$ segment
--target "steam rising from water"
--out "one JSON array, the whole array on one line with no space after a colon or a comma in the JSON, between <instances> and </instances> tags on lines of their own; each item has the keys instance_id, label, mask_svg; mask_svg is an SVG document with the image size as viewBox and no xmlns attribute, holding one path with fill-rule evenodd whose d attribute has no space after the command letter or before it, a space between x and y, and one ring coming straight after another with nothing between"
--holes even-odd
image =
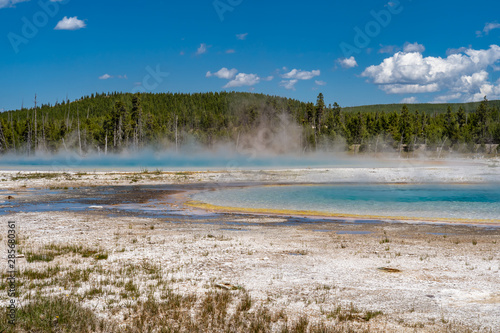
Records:
<instances>
[{"instance_id":1,"label":"steam rising from water","mask_svg":"<svg viewBox=\"0 0 500 333\"><path fill-rule=\"evenodd\" d=\"M297 168L320 167L349 167L364 164L363 159L350 159L343 156L319 153L303 154L288 154L254 153L250 151L242 153L220 149L216 150L183 149L178 152L172 151L163 151L159 152L150 149L137 152L126 152L118 154L92 154L82 157L73 152L53 154L39 154L33 156L5 155L0 158L0 169L7 170L69 171L73 170L124 170L137 171L143 169L152 171L156 169L165 170L226 170L249 169ZM379 160L378 165L384 164Z\"/></svg>"},{"instance_id":2,"label":"steam rising from water","mask_svg":"<svg viewBox=\"0 0 500 333\"><path fill-rule=\"evenodd\" d=\"M325 168L353 167L364 168L387 167L411 167L429 165L425 160L398 158L397 154L378 154L376 158L365 155L352 156L344 153L345 143L341 142L318 143L319 151L309 152L305 148L303 128L290 119L288 115L284 113L273 116L270 110L262 113L252 129L242 129L234 134L233 142L220 142L207 146L199 144L194 137L184 133L182 145L177 150L172 142L157 143L155 147L106 154L96 150L80 155L74 147L78 141L73 135L72 140L67 141L69 149L65 148L54 154L40 151L30 156L15 154L0 155L0 170L70 171L103 171L118 170L122 171L159 170L227 170L250 169ZM457 162L448 160L449 165L465 164L463 160ZM442 161L433 164L446 162Z\"/></svg>"},{"instance_id":3,"label":"steam rising from water","mask_svg":"<svg viewBox=\"0 0 500 333\"><path fill-rule=\"evenodd\" d=\"M244 150L239 152L228 147L219 146L217 150L213 149L209 150L198 147L184 148L177 152L173 150L159 151L148 149L136 152L124 152L117 154L101 154L93 153L82 157L74 152L61 152L57 154L46 154L38 153L32 156L25 156L12 154L0 156L0 170L53 171L142 171L146 170L151 171L160 170L165 171L200 170L226 170L230 171L251 169L255 170L274 169L336 168L415 168L415 173L420 167L453 166L477 166L478 162L459 160L435 160L403 159L393 155L374 157L360 155L356 156L350 156L344 153L326 152L303 153L295 154L290 153L278 154L267 152L258 152L254 150ZM498 162L492 160L486 163L481 163L486 171L497 173Z\"/></svg>"},{"instance_id":4,"label":"steam rising from water","mask_svg":"<svg viewBox=\"0 0 500 333\"><path fill-rule=\"evenodd\" d=\"M234 133L233 142L222 142L214 143L209 147L199 144L194 137L186 133L182 133L182 143L178 150L172 142L158 142L155 148L145 148L139 150L108 154L96 151L80 155L75 148L78 142L77 137L73 136L66 141L68 145L55 154L39 152L31 156L11 154L0 156L0 169L9 170L66 171L83 170L122 170L137 171L142 169L155 170L215 170L290 168L348 166L354 163L341 153L336 154L323 152L307 153L303 150L303 138L302 127L297 125L284 113L271 117L272 112L261 112L260 118L255 121L255 127Z\"/></svg>"}]
</instances>

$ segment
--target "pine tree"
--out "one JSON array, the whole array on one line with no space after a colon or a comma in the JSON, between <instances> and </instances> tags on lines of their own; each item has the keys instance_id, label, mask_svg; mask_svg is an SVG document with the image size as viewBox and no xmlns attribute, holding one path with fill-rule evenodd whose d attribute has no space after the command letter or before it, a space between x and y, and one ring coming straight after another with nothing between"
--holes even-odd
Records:
<instances>
[{"instance_id":1,"label":"pine tree","mask_svg":"<svg viewBox=\"0 0 500 333\"><path fill-rule=\"evenodd\" d=\"M323 94L321 93L320 93L317 98L316 108L316 122L315 120L316 127L316 131L319 135L321 133L322 119L325 107L324 98Z\"/></svg>"},{"instance_id":2,"label":"pine tree","mask_svg":"<svg viewBox=\"0 0 500 333\"><path fill-rule=\"evenodd\" d=\"M143 119L143 114L140 97L140 94L136 94L132 99L132 105L131 116L133 124L134 138L134 145L137 147L141 145L142 143L143 131L142 127Z\"/></svg>"}]
</instances>

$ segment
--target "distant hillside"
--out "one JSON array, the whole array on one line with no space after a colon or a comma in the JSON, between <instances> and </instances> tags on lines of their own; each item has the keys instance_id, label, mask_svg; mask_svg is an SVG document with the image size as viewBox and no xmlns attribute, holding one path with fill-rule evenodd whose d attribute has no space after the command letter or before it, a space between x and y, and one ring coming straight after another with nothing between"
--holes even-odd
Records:
<instances>
[{"instance_id":1,"label":"distant hillside","mask_svg":"<svg viewBox=\"0 0 500 333\"><path fill-rule=\"evenodd\" d=\"M406 104L410 112L414 112L418 110L420 112L424 112L428 114L441 113L446 113L448 107L451 106L454 111L457 111L460 106L464 107L465 112L473 112L477 109L481 102L473 102L469 103L453 103L433 104L429 103L411 104ZM362 113L369 112L387 112L400 111L405 104L382 104L378 105L371 105L351 107L346 107L342 109L346 112L355 112L353 113L362 112ZM489 101L489 106L500 108L500 100L496 100L494 101Z\"/></svg>"},{"instance_id":2,"label":"distant hillside","mask_svg":"<svg viewBox=\"0 0 500 333\"><path fill-rule=\"evenodd\" d=\"M307 103L282 97L260 94L228 92L184 94L176 93L139 94L115 93L94 93L72 102L66 101L40 105L31 108L0 113L0 153L32 154L36 151L51 152L73 150L83 155L92 152L103 153L142 149L147 146L156 149L174 149L195 144L207 147L224 146L243 151L256 150L280 153L287 152L300 153L317 150L331 151L340 149L373 152L388 151L449 150L465 152L476 152L480 150L496 154L496 144L500 144L500 101L460 104L450 104L452 110L448 111L448 104L419 104L406 106L401 104L366 106L342 109L338 104L325 106L323 94L319 94L316 103Z\"/></svg>"}]
</instances>

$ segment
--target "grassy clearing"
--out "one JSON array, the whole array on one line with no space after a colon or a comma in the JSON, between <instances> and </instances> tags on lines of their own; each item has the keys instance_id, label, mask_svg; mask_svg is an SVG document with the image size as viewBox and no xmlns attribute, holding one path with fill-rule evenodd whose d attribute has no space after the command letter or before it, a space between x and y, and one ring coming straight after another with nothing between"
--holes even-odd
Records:
<instances>
[{"instance_id":1,"label":"grassy clearing","mask_svg":"<svg viewBox=\"0 0 500 333\"><path fill-rule=\"evenodd\" d=\"M80 255L84 258L94 257L97 260L104 260L108 258L108 253L101 249L93 249L80 245L68 245L51 244L43 246L42 248L36 250L30 249L21 249L25 256L28 263L39 262L51 262L58 256L70 254Z\"/></svg>"},{"instance_id":2,"label":"grassy clearing","mask_svg":"<svg viewBox=\"0 0 500 333\"><path fill-rule=\"evenodd\" d=\"M364 312L358 309L352 304L347 309L339 305L332 311L326 313L327 318L331 318L335 319L339 322L354 321L365 321L367 322L374 318L384 314L380 311L368 311Z\"/></svg>"},{"instance_id":3,"label":"grassy clearing","mask_svg":"<svg viewBox=\"0 0 500 333\"><path fill-rule=\"evenodd\" d=\"M106 319L100 319L91 310L81 306L78 301L65 297L47 297L39 296L28 301L17 313L17 323L15 328L8 324L7 314L4 310L0 314L0 326L8 332L70 332L74 333L87 332L128 332L132 333L147 332L281 332L297 333L302 332L367 332L369 331L347 323L337 322L327 319L312 321L305 316L300 317L297 321L289 320L284 311L272 311L266 307L253 305L251 298L246 292L212 291L201 297L193 295L183 296L169 290L163 295L162 300L158 300L151 296L143 301L139 301L127 307L123 316L124 320L119 323ZM102 290L93 287L86 295L91 298L102 295Z\"/></svg>"},{"instance_id":4,"label":"grassy clearing","mask_svg":"<svg viewBox=\"0 0 500 333\"><path fill-rule=\"evenodd\" d=\"M54 179L60 177L66 177L64 178L72 177L67 173L18 173L17 175L12 177L13 182L14 181L21 180L27 180L46 179Z\"/></svg>"},{"instance_id":5,"label":"grassy clearing","mask_svg":"<svg viewBox=\"0 0 500 333\"><path fill-rule=\"evenodd\" d=\"M217 285L207 286L207 292L200 294L184 294L174 291L177 280L174 276L178 268L163 268L159 265L146 260L138 263L111 269L98 261L94 252L85 247L72 245L63 246L51 244L41 248L55 256L72 253L83 256L75 266L62 266L43 259L41 267L21 270L18 275L21 305L17 315L17 324L15 328L7 325L7 311L0 311L0 327L7 332L138 332L314 332L368 332L359 326L359 322L366 322L375 316L370 312L361 313L357 311L355 315L334 317L325 312L320 317L313 320L303 316L294 321L294 316L287 313L286 308L273 306L254 300L248 291L243 287L231 288L217 288ZM104 309L96 310L94 303L103 302ZM213 235L204 239L215 241L223 240ZM98 317L98 312L107 314ZM30 254L34 259L36 254ZM89 268L88 263L93 263Z\"/></svg>"},{"instance_id":6,"label":"grassy clearing","mask_svg":"<svg viewBox=\"0 0 500 333\"><path fill-rule=\"evenodd\" d=\"M222 273L214 273L209 279L197 279L186 276L186 271L203 260L193 260L189 263L166 262L154 257L130 260L128 255L120 256L125 249L112 252L111 260L107 260L110 249L95 249L88 245L54 243L46 245L41 244L34 248L26 247L27 241L20 244L28 262L38 264L21 267L18 277L20 304L24 307L18 311L18 324L16 328L8 328L5 332L182 332L337 332L386 332L385 327L392 325L402 328L422 328L429 332L470 332L457 324L450 323L444 319L440 322L413 322L406 318L396 323L392 313L384 314L376 308L366 309L367 303L346 304L336 296L342 292L342 285L318 284L308 285L312 291L299 297L286 298L279 294L269 293L263 296L256 290L248 290ZM193 237L205 247L195 248L200 258L207 253L218 255L240 241L236 237L232 238L206 230ZM298 244L289 244L289 250L281 247L277 253L312 257L317 251ZM130 241L147 237L133 232L150 229L129 224L129 237L122 240L123 244L116 244L116 249L127 243L127 253ZM396 238L390 240L384 232L384 236L372 239L375 246L382 248L386 246L396 247L400 244ZM0 311L0 333L6 326L6 311ZM296 305L289 302L300 302L306 305L298 311ZM395 269L383 267L384 272L396 273ZM291 260L304 260L308 257L298 258L285 257ZM6 286L0 279L0 290L4 290ZM196 294L189 292L191 286L195 286ZM246 254L248 249L242 246L242 254ZM188 238L183 238L178 241L184 244ZM351 249L356 245L349 242Z\"/></svg>"},{"instance_id":7,"label":"grassy clearing","mask_svg":"<svg viewBox=\"0 0 500 333\"><path fill-rule=\"evenodd\" d=\"M81 306L76 302L60 297L49 298L45 297L37 297L18 309L17 314L17 319L15 327L9 324L6 311L0 311L0 326L5 333L16 332L73 332L77 333L82 332L106 332L116 329L110 324L101 319L98 319L92 311Z\"/></svg>"}]
</instances>

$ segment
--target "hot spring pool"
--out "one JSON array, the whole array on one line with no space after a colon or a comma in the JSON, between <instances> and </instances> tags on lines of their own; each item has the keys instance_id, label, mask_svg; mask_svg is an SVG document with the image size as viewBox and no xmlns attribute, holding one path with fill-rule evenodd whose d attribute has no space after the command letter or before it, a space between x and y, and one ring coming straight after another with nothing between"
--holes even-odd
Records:
<instances>
[{"instance_id":1,"label":"hot spring pool","mask_svg":"<svg viewBox=\"0 0 500 333\"><path fill-rule=\"evenodd\" d=\"M361 216L397 218L402 217L416 219L478 220L492 220L500 223L500 184L424 184L420 185L368 184L343 185L313 185L269 186L251 187L204 192L194 195L193 200L221 207L248 208L262 210L310 211L342 216Z\"/></svg>"}]
</instances>

